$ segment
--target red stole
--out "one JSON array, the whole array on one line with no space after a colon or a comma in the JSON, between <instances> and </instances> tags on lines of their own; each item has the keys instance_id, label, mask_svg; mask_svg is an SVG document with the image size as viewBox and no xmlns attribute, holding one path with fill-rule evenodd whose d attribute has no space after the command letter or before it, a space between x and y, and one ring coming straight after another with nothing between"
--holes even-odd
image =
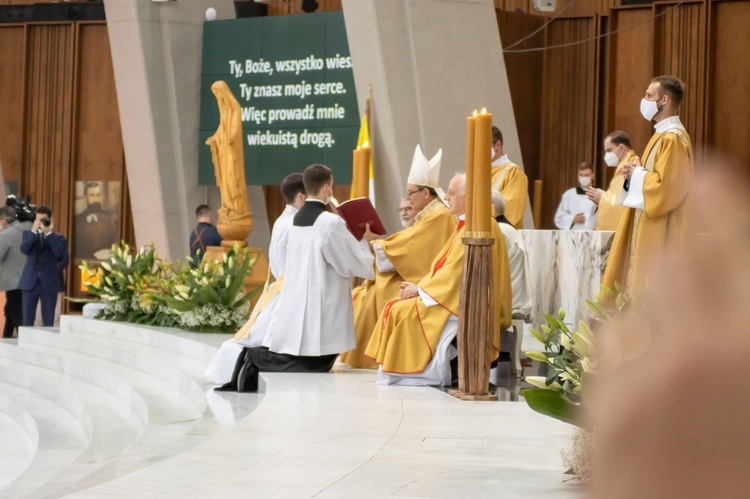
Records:
<instances>
[{"instance_id":1,"label":"red stole","mask_svg":"<svg viewBox=\"0 0 750 499\"><path fill-rule=\"evenodd\" d=\"M444 252L441 256L435 263L433 270L433 274L434 273L441 269L444 265L446 261L448 254L452 247L453 242L454 242L457 236L454 236ZM465 224L465 220L460 220L458 225L456 229L456 235L461 231Z\"/></svg>"}]
</instances>

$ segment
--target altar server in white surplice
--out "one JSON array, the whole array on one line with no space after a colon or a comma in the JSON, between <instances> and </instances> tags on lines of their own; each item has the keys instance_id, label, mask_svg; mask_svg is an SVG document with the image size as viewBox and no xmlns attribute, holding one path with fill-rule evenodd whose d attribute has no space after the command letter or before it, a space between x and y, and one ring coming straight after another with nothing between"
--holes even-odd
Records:
<instances>
[{"instance_id":1,"label":"altar server in white surplice","mask_svg":"<svg viewBox=\"0 0 750 499\"><path fill-rule=\"evenodd\" d=\"M241 361L237 363L231 384L235 384L238 391L257 391L258 372L326 372L331 369L339 353L349 351L356 346L354 331L350 278L355 277L374 279L373 258L366 240L357 241L348 230L343 219L325 210L332 197L333 187L332 169L316 164L308 167L302 175L308 196L306 203L294 217L288 238L284 285L279 296L279 309L276 323L266 336L261 347L245 348Z\"/></svg>"},{"instance_id":2,"label":"altar server in white surplice","mask_svg":"<svg viewBox=\"0 0 750 499\"><path fill-rule=\"evenodd\" d=\"M585 162L579 165L578 170L578 176L579 186L568 190L563 194L562 199L555 216L555 225L561 230L594 230L596 226L597 214L598 207L594 202L590 200L586 190L594 186L595 177L592 165ZM604 191L597 189L600 194L604 194Z\"/></svg>"},{"instance_id":3,"label":"altar server in white surplice","mask_svg":"<svg viewBox=\"0 0 750 499\"><path fill-rule=\"evenodd\" d=\"M247 323L237 332L234 339L227 340L222 346L205 372L207 378L217 384L224 385L230 381L239 356L244 346L260 346L278 317L279 294L283 285L286 260L288 235L293 223L293 217L304 204L306 199L306 194L301 173L295 173L286 177L281 184L280 190L287 204L284 210L274 224L269 249L269 275L263 293L256 304Z\"/></svg>"},{"instance_id":4,"label":"altar server in white surplice","mask_svg":"<svg viewBox=\"0 0 750 499\"><path fill-rule=\"evenodd\" d=\"M515 229L505 216L505 200L499 192L493 191L492 196L495 218L503 234L506 244L510 268L512 299L512 309L514 317L530 318L533 303L533 288L526 247L519 231Z\"/></svg>"}]
</instances>

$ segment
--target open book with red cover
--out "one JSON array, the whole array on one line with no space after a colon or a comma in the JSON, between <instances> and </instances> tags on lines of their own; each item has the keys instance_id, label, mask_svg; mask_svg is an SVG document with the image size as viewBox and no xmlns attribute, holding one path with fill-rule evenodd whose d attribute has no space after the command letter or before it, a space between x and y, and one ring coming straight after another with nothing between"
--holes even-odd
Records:
<instances>
[{"instance_id":1,"label":"open book with red cover","mask_svg":"<svg viewBox=\"0 0 750 499\"><path fill-rule=\"evenodd\" d=\"M349 230L358 241L362 239L366 229L366 224L370 224L370 230L374 233L380 235L385 235L386 231L376 211L369 198L356 198L344 202L337 206L338 213L345 221Z\"/></svg>"}]
</instances>

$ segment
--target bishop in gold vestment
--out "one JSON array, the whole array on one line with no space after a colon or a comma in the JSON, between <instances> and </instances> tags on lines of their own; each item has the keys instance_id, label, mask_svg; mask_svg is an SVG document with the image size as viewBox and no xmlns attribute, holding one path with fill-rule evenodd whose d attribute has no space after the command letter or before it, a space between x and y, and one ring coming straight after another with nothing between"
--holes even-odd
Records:
<instances>
[{"instance_id":1,"label":"bishop in gold vestment","mask_svg":"<svg viewBox=\"0 0 750 499\"><path fill-rule=\"evenodd\" d=\"M462 220L454 233L431 264L429 273L416 286L416 296L392 299L384 308L366 350L366 354L381 364L381 382L398 383L400 378L387 375L404 375L410 378L409 384L445 384L450 382L450 342L456 335L464 251L462 240L465 232ZM500 331L507 329L511 323L512 313L511 302L512 298L509 263L504 238L497 224L492 224L491 231L496 243L493 247L493 264L495 295L494 317L495 323L495 348L499 350ZM460 200L451 202L451 211L455 214L457 205L463 213L463 192ZM455 178L466 178L460 175Z\"/></svg>"},{"instance_id":2,"label":"bishop in gold vestment","mask_svg":"<svg viewBox=\"0 0 750 499\"><path fill-rule=\"evenodd\" d=\"M418 283L430 270L430 263L453 233L457 223L442 201L443 193L439 186L439 178L442 150L438 151L433 158L427 158L417 144L406 186L407 194L406 198L412 205L414 210L419 212L414 225L383 240L374 239L375 235L368 231L365 236L370 242L375 254L376 279L354 289L352 294L357 345L355 349L342 355L341 361L353 367L377 368L377 364L364 354L379 315L388 301L398 296L400 285L405 281Z\"/></svg>"},{"instance_id":3,"label":"bishop in gold vestment","mask_svg":"<svg viewBox=\"0 0 750 499\"><path fill-rule=\"evenodd\" d=\"M613 290L617 280L632 297L646 281L651 264L670 252L678 250L688 228L687 201L694 175L694 158L690 137L677 116L671 116L657 123L654 134L645 149L643 166L634 169L628 192L622 191L620 201L629 208L620 221L602 282Z\"/></svg>"},{"instance_id":4,"label":"bishop in gold vestment","mask_svg":"<svg viewBox=\"0 0 750 499\"><path fill-rule=\"evenodd\" d=\"M374 240L373 245L375 250L376 266L375 280L358 287L353 291L354 319L357 348L341 355L341 361L353 367L364 368L377 368L377 364L363 354L377 322L379 315L388 301L398 296L400 284L405 281L418 282L430 271L430 264L445 243L455 231L456 219L439 199L435 199L417 215L413 226L396 233L383 240Z\"/></svg>"}]
</instances>

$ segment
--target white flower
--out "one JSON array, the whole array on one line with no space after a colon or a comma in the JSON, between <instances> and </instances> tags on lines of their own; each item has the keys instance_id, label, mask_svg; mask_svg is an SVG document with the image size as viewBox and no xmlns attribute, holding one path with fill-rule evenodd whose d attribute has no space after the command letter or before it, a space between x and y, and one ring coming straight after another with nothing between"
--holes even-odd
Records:
<instances>
[{"instance_id":1,"label":"white flower","mask_svg":"<svg viewBox=\"0 0 750 499\"><path fill-rule=\"evenodd\" d=\"M106 271L111 272L112 268L108 263L104 262L102 262L101 265Z\"/></svg>"},{"instance_id":2,"label":"white flower","mask_svg":"<svg viewBox=\"0 0 750 499\"><path fill-rule=\"evenodd\" d=\"M127 268L131 268L133 260L132 255L129 254L126 261L126 266Z\"/></svg>"}]
</instances>

